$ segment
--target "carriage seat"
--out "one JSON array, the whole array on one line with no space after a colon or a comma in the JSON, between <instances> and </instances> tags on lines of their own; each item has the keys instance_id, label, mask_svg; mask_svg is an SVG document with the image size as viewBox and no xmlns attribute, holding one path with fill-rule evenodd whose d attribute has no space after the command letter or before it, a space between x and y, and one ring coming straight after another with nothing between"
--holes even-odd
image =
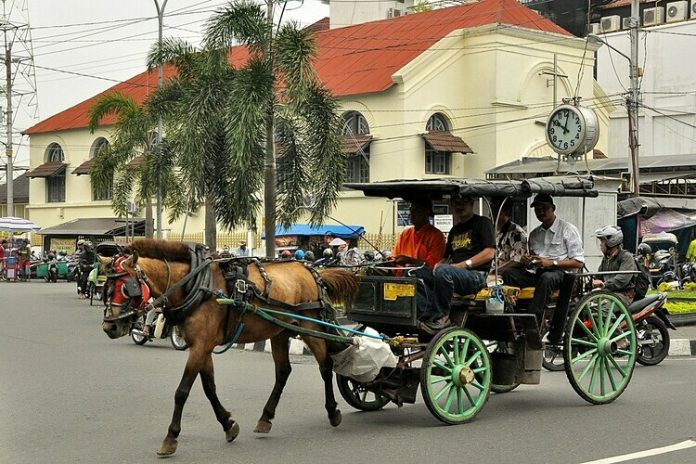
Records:
<instances>
[{"instance_id":1,"label":"carriage seat","mask_svg":"<svg viewBox=\"0 0 696 464\"><path fill-rule=\"evenodd\" d=\"M484 302L492 296L492 288L484 288L475 294L461 295L456 293L452 296L456 300L464 301L468 300L469 301ZM502 285L502 289L503 295L508 302L513 303L517 299L520 288L516 287Z\"/></svg>"},{"instance_id":2,"label":"carriage seat","mask_svg":"<svg viewBox=\"0 0 696 464\"><path fill-rule=\"evenodd\" d=\"M534 297L535 287L525 287L521 288L517 299L524 300L530 300ZM557 299L559 295L559 290L553 290L551 296L552 299Z\"/></svg>"}]
</instances>

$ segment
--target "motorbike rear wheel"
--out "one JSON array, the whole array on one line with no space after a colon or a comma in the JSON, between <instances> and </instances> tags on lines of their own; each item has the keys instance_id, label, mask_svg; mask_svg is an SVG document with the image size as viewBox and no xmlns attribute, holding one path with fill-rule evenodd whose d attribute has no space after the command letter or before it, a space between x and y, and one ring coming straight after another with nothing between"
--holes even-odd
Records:
<instances>
[{"instance_id":1,"label":"motorbike rear wheel","mask_svg":"<svg viewBox=\"0 0 696 464\"><path fill-rule=\"evenodd\" d=\"M663 361L668 354L670 346L670 338L668 329L662 320L655 316L651 316L637 325L638 348L636 361L640 364L646 366L656 365Z\"/></svg>"},{"instance_id":2,"label":"motorbike rear wheel","mask_svg":"<svg viewBox=\"0 0 696 464\"><path fill-rule=\"evenodd\" d=\"M170 341L172 345L176 350L181 351L185 350L189 347L186 342L179 332L179 326L171 326L170 333Z\"/></svg>"},{"instance_id":3,"label":"motorbike rear wheel","mask_svg":"<svg viewBox=\"0 0 696 464\"><path fill-rule=\"evenodd\" d=\"M145 344L148 340L148 337L142 335L142 331L144 327L144 322L145 320L143 315L134 323L130 333L132 339L135 344L140 346ZM136 330L140 332L136 334Z\"/></svg>"}]
</instances>

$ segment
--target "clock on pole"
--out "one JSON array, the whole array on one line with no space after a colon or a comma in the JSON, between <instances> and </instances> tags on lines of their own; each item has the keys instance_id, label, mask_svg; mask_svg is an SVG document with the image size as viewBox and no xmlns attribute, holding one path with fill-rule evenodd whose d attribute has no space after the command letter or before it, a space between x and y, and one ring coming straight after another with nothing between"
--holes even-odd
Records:
<instances>
[{"instance_id":1,"label":"clock on pole","mask_svg":"<svg viewBox=\"0 0 696 464\"><path fill-rule=\"evenodd\" d=\"M555 152L564 155L582 155L593 149L597 143L599 136L599 128L597 115L593 110L584 107L568 104L557 106L550 114L546 126L546 138L548 143Z\"/></svg>"}]
</instances>

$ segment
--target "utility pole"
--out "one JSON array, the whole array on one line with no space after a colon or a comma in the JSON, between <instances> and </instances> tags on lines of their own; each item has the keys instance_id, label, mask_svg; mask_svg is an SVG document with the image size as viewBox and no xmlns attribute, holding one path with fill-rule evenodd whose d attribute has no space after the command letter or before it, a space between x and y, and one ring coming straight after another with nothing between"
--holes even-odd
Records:
<instances>
[{"instance_id":1,"label":"utility pole","mask_svg":"<svg viewBox=\"0 0 696 464\"><path fill-rule=\"evenodd\" d=\"M156 237L162 240L162 184L160 168L160 162L156 163L157 168L156 181L156 187L157 191L156 196L156 221L157 225L156 232ZM163 0L161 7L158 0L154 0L158 15L158 46L162 45L164 12L168 0ZM160 161L161 153L161 144L162 140L163 124L161 116L158 119L158 127L156 135L155 155ZM163 86L163 65L159 63L157 72L158 78L157 84L159 90Z\"/></svg>"},{"instance_id":2,"label":"utility pole","mask_svg":"<svg viewBox=\"0 0 696 464\"><path fill-rule=\"evenodd\" d=\"M6 72L6 84L5 88L6 96L6 144L5 142L7 160L6 165L7 208L7 216L11 217L14 216L13 191L13 162L12 123L13 119L12 114L12 75L11 48L12 44L7 39L7 28L4 31L5 55L4 60ZM5 16L5 11L3 11L3 24L6 24L4 20ZM3 0L3 10L5 7L5 3Z\"/></svg>"},{"instance_id":3,"label":"utility pole","mask_svg":"<svg viewBox=\"0 0 696 464\"><path fill-rule=\"evenodd\" d=\"M13 129L18 110L22 109L32 120L38 120L38 105L36 95L36 86L33 62L33 51L28 16L28 0L11 2L8 10L7 0L2 0L2 16L0 20L0 29L3 33L4 47L3 61L5 68L5 83L4 87L6 108L4 112L5 122L5 144L6 165L7 215L14 216L13 180L15 168L14 164L15 158L14 146L21 146L20 139L15 143L14 139L15 135ZM12 49L16 43L17 49Z\"/></svg>"},{"instance_id":4,"label":"utility pole","mask_svg":"<svg viewBox=\"0 0 696 464\"><path fill-rule=\"evenodd\" d=\"M629 144L631 160L632 178L632 188L633 196L640 197L639 166L639 112L640 96L639 79L642 75L642 71L638 64L639 62L639 29L640 25L639 14L639 0L631 0L630 37L631 48L630 55L630 95L627 103L629 131Z\"/></svg>"}]
</instances>

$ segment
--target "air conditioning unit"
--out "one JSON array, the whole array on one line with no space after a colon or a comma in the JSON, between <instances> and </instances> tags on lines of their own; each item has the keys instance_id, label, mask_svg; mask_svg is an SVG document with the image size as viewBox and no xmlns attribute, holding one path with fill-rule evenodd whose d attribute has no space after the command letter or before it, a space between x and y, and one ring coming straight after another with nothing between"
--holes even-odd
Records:
<instances>
[{"instance_id":1,"label":"air conditioning unit","mask_svg":"<svg viewBox=\"0 0 696 464\"><path fill-rule=\"evenodd\" d=\"M643 26L649 26L656 25L664 23L664 7L656 7L654 8L646 8L643 12Z\"/></svg>"},{"instance_id":2,"label":"air conditioning unit","mask_svg":"<svg viewBox=\"0 0 696 464\"><path fill-rule=\"evenodd\" d=\"M690 19L696 19L696 0L692 0L691 2L690 13Z\"/></svg>"},{"instance_id":3,"label":"air conditioning unit","mask_svg":"<svg viewBox=\"0 0 696 464\"><path fill-rule=\"evenodd\" d=\"M601 32L601 28L599 23L590 23L589 26L589 34L595 35L599 35ZM696 0L694 0L695 1L696 3Z\"/></svg>"},{"instance_id":4,"label":"air conditioning unit","mask_svg":"<svg viewBox=\"0 0 696 464\"><path fill-rule=\"evenodd\" d=\"M629 17L625 17L623 18L622 19L622 28L623 30L627 30L630 29L630 24L631 18Z\"/></svg>"},{"instance_id":5,"label":"air conditioning unit","mask_svg":"<svg viewBox=\"0 0 696 464\"><path fill-rule=\"evenodd\" d=\"M620 30L621 26L621 17L618 15L614 15L610 16L606 16L602 18L600 23L602 32L612 32Z\"/></svg>"},{"instance_id":6,"label":"air conditioning unit","mask_svg":"<svg viewBox=\"0 0 696 464\"><path fill-rule=\"evenodd\" d=\"M387 11L387 18L393 18L398 17L402 15L402 11L400 9L394 8L389 8Z\"/></svg>"},{"instance_id":7,"label":"air conditioning unit","mask_svg":"<svg viewBox=\"0 0 696 464\"><path fill-rule=\"evenodd\" d=\"M688 7L688 1L675 1L667 4L666 9L666 23L674 22L686 20L688 17L689 12Z\"/></svg>"}]
</instances>

